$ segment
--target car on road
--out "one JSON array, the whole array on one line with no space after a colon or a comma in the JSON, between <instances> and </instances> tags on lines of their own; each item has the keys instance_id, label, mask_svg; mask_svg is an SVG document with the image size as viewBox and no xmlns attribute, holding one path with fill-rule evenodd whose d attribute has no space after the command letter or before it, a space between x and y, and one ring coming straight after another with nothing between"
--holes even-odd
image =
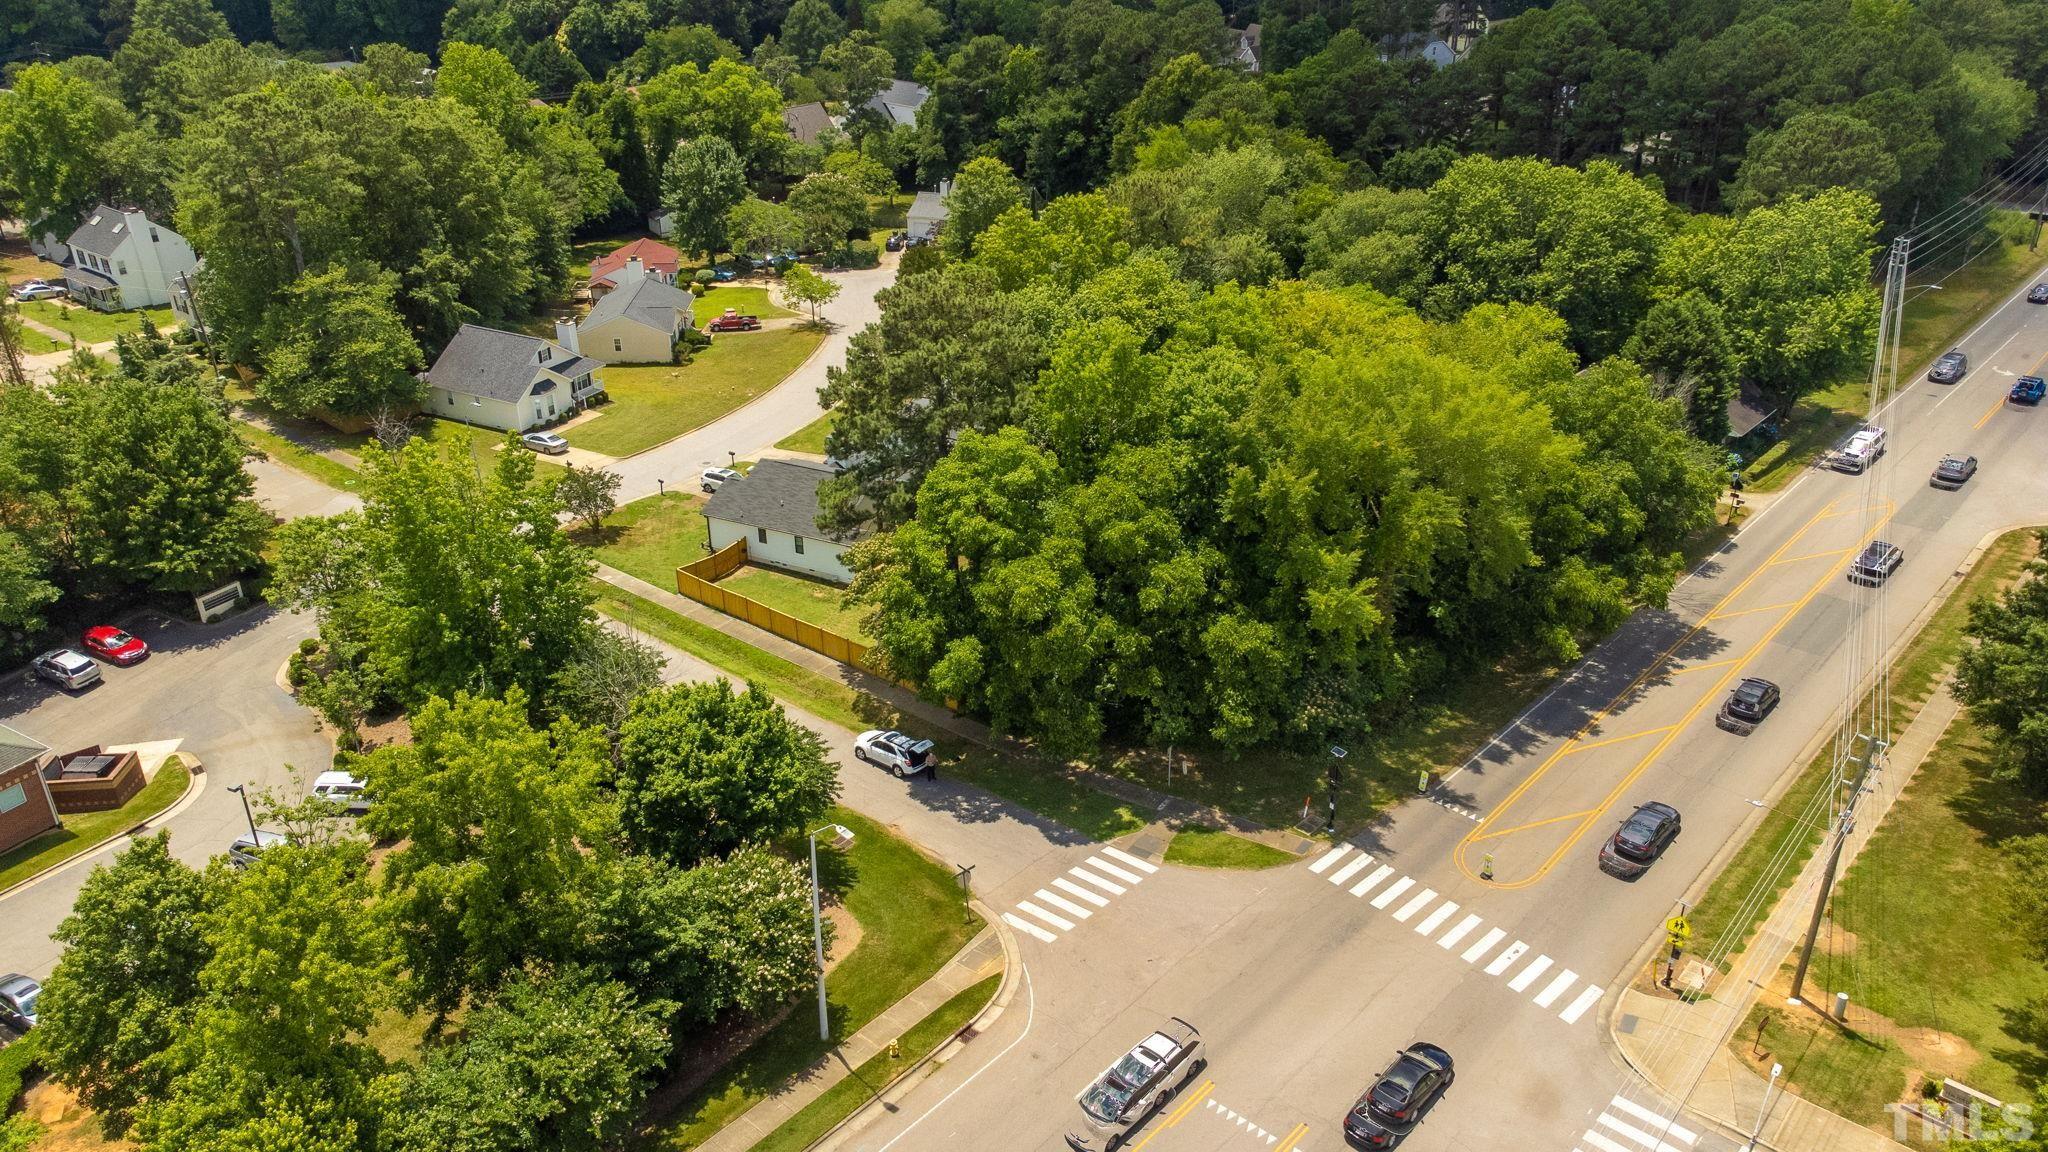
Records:
<instances>
[{"instance_id":1,"label":"car on road","mask_svg":"<svg viewBox=\"0 0 2048 1152\"><path fill-rule=\"evenodd\" d=\"M936 773L936 761L933 754L934 744L931 740L920 740L893 730L868 730L859 734L854 741L854 754L857 760L890 769L897 777L906 777L922 772Z\"/></svg>"},{"instance_id":2,"label":"car on road","mask_svg":"<svg viewBox=\"0 0 2048 1152\"><path fill-rule=\"evenodd\" d=\"M1936 383L1949 384L1958 382L1966 375L1968 368L1968 361L1965 354L1952 350L1938 358L1928 373L1928 379Z\"/></svg>"},{"instance_id":3,"label":"car on road","mask_svg":"<svg viewBox=\"0 0 2048 1152\"><path fill-rule=\"evenodd\" d=\"M707 324L707 330L711 332L732 332L758 330L762 325L757 316L750 314L741 314L735 309L728 309Z\"/></svg>"},{"instance_id":4,"label":"car on road","mask_svg":"<svg viewBox=\"0 0 2048 1152\"><path fill-rule=\"evenodd\" d=\"M320 773L316 778L311 791L312 798L336 804L344 815L359 816L369 811L371 801L366 789L366 782L345 771L331 770Z\"/></svg>"},{"instance_id":5,"label":"car on road","mask_svg":"<svg viewBox=\"0 0 2048 1152\"><path fill-rule=\"evenodd\" d=\"M239 835L231 845L227 853L230 864L239 869L249 867L266 850L279 844L288 843L288 838L284 834L263 829Z\"/></svg>"},{"instance_id":6,"label":"car on road","mask_svg":"<svg viewBox=\"0 0 2048 1152\"><path fill-rule=\"evenodd\" d=\"M24 1034L38 1023L38 1003L41 987L38 981L22 974L10 974L0 978L0 1022Z\"/></svg>"},{"instance_id":7,"label":"car on road","mask_svg":"<svg viewBox=\"0 0 2048 1152\"><path fill-rule=\"evenodd\" d=\"M82 645L91 655L117 665L126 666L139 662L150 653L146 642L117 627L102 625L89 628L82 634Z\"/></svg>"},{"instance_id":8,"label":"car on road","mask_svg":"<svg viewBox=\"0 0 2048 1152\"><path fill-rule=\"evenodd\" d=\"M2048 304L2048 280L2034 285L2029 289L2026 299L2029 303L2040 304Z\"/></svg>"},{"instance_id":9,"label":"car on road","mask_svg":"<svg viewBox=\"0 0 2048 1152\"><path fill-rule=\"evenodd\" d=\"M1745 677L1739 681L1718 713L1716 721L1718 727L1742 735L1749 735L1781 702L1781 691L1775 683L1761 678Z\"/></svg>"},{"instance_id":10,"label":"car on road","mask_svg":"<svg viewBox=\"0 0 2048 1152\"><path fill-rule=\"evenodd\" d=\"M1853 582L1874 587L1883 584L1897 569L1903 561L1903 552L1898 546L1882 540L1871 540L1849 565L1848 578Z\"/></svg>"},{"instance_id":11,"label":"car on road","mask_svg":"<svg viewBox=\"0 0 2048 1152\"><path fill-rule=\"evenodd\" d=\"M78 690L102 681L98 665L82 654L72 649L55 649L36 656L30 663L34 674L67 689Z\"/></svg>"},{"instance_id":12,"label":"car on road","mask_svg":"<svg viewBox=\"0 0 2048 1152\"><path fill-rule=\"evenodd\" d=\"M1978 461L1973 455L1944 455L1929 479L1932 487L1952 490L1959 488L1973 477L1978 467Z\"/></svg>"},{"instance_id":13,"label":"car on road","mask_svg":"<svg viewBox=\"0 0 2048 1152\"><path fill-rule=\"evenodd\" d=\"M1644 873L1681 830L1681 816L1675 808L1660 801L1638 806L1601 848L1598 860L1603 871L1624 879L1634 879Z\"/></svg>"},{"instance_id":14,"label":"car on road","mask_svg":"<svg viewBox=\"0 0 2048 1152\"><path fill-rule=\"evenodd\" d=\"M713 467L704 470L700 476L701 489L707 493L716 491L726 483L742 479L744 475L733 468Z\"/></svg>"},{"instance_id":15,"label":"car on road","mask_svg":"<svg viewBox=\"0 0 2048 1152\"><path fill-rule=\"evenodd\" d=\"M12 291L13 298L18 301L28 301L52 298L60 298L68 295L68 288L64 285L37 279L31 279L16 287Z\"/></svg>"},{"instance_id":16,"label":"car on road","mask_svg":"<svg viewBox=\"0 0 2048 1152\"><path fill-rule=\"evenodd\" d=\"M1856 474L1862 473L1884 454L1888 439L1885 428L1872 425L1863 427L1850 435L1831 455L1829 463L1835 470Z\"/></svg>"},{"instance_id":17,"label":"car on road","mask_svg":"<svg viewBox=\"0 0 2048 1152\"><path fill-rule=\"evenodd\" d=\"M1402 1050L1357 1100L1344 1120L1345 1137L1352 1145L1373 1148L1391 1148L1407 1135L1450 1086L1455 1077L1453 1059L1441 1046L1419 1041Z\"/></svg>"},{"instance_id":18,"label":"car on road","mask_svg":"<svg viewBox=\"0 0 2048 1152\"><path fill-rule=\"evenodd\" d=\"M2014 402L2031 405L2038 405L2048 391L2048 383L2041 376L2020 376L2010 390L2008 398Z\"/></svg>"},{"instance_id":19,"label":"car on road","mask_svg":"<svg viewBox=\"0 0 2048 1152\"><path fill-rule=\"evenodd\" d=\"M1077 1152L1109 1152L1122 1146L1150 1117L1206 1067L1199 1031L1186 1021L1173 1016L1165 1027L1151 1034L1109 1066L1078 1097L1084 1123L1079 1131L1068 1132L1065 1143Z\"/></svg>"},{"instance_id":20,"label":"car on road","mask_svg":"<svg viewBox=\"0 0 2048 1152\"><path fill-rule=\"evenodd\" d=\"M551 432L529 432L520 437L521 445L533 451L547 455L565 455L570 449L570 444L564 437Z\"/></svg>"}]
</instances>

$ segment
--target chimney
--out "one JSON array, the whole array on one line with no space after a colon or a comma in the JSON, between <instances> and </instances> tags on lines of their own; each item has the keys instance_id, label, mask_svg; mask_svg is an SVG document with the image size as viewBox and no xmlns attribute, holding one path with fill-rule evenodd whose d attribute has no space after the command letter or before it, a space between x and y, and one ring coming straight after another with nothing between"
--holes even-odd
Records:
<instances>
[{"instance_id":1,"label":"chimney","mask_svg":"<svg viewBox=\"0 0 2048 1152\"><path fill-rule=\"evenodd\" d=\"M624 267L616 278L620 286L623 287L638 281L646 276L646 268L638 255L629 257Z\"/></svg>"},{"instance_id":2,"label":"chimney","mask_svg":"<svg viewBox=\"0 0 2048 1152\"><path fill-rule=\"evenodd\" d=\"M938 194L942 198L950 194L951 183L950 179L942 179L938 185Z\"/></svg>"},{"instance_id":3,"label":"chimney","mask_svg":"<svg viewBox=\"0 0 2048 1152\"><path fill-rule=\"evenodd\" d=\"M580 355L577 326L573 321L563 320L557 320L555 324L556 342L573 355Z\"/></svg>"}]
</instances>

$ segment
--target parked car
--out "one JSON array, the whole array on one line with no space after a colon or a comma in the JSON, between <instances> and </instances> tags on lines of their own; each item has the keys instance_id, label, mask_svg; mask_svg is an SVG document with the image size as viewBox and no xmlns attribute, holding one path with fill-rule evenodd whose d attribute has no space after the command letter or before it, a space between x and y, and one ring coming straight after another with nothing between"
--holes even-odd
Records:
<instances>
[{"instance_id":1,"label":"parked car","mask_svg":"<svg viewBox=\"0 0 2048 1152\"><path fill-rule=\"evenodd\" d=\"M1599 864L1603 871L1624 879L1633 879L1644 873L1681 830L1680 812L1668 804L1653 802L1636 808L1602 847L1599 854Z\"/></svg>"},{"instance_id":2,"label":"parked car","mask_svg":"<svg viewBox=\"0 0 2048 1152\"><path fill-rule=\"evenodd\" d=\"M722 265L713 267L713 280L722 283L735 280L740 274L736 268L728 265Z\"/></svg>"},{"instance_id":3,"label":"parked car","mask_svg":"<svg viewBox=\"0 0 2048 1152\"><path fill-rule=\"evenodd\" d=\"M1372 1148L1390 1148L1408 1134L1448 1088L1455 1077L1453 1059L1441 1046L1418 1041L1399 1053L1357 1100L1344 1121L1345 1136L1352 1144Z\"/></svg>"},{"instance_id":4,"label":"parked car","mask_svg":"<svg viewBox=\"0 0 2048 1152\"><path fill-rule=\"evenodd\" d=\"M761 328L761 323L757 316L750 314L741 314L735 309L726 309L720 316L713 319L706 326L709 332L727 332L756 330Z\"/></svg>"},{"instance_id":5,"label":"parked car","mask_svg":"<svg viewBox=\"0 0 2048 1152\"><path fill-rule=\"evenodd\" d=\"M1965 455L1960 456L1951 454L1943 457L1932 474L1930 481L1931 486L1944 489L1957 489L1973 477L1978 467L1977 457Z\"/></svg>"},{"instance_id":6,"label":"parked car","mask_svg":"<svg viewBox=\"0 0 2048 1152\"><path fill-rule=\"evenodd\" d=\"M2043 400L2044 394L2048 394L2048 382L2041 377L2032 375L2019 377L2009 392L2009 401L2036 406Z\"/></svg>"},{"instance_id":7,"label":"parked car","mask_svg":"<svg viewBox=\"0 0 2048 1152\"><path fill-rule=\"evenodd\" d=\"M887 251L896 252L903 250L905 246L906 236L901 232L893 232L886 238L885 247Z\"/></svg>"},{"instance_id":8,"label":"parked car","mask_svg":"<svg viewBox=\"0 0 2048 1152\"><path fill-rule=\"evenodd\" d=\"M521 436L520 440L523 446L538 453L549 455L565 455L569 450L571 445L562 436L549 432L529 432Z\"/></svg>"},{"instance_id":9,"label":"parked car","mask_svg":"<svg viewBox=\"0 0 2048 1152\"><path fill-rule=\"evenodd\" d=\"M1109 1152L1122 1146L1146 1121L1205 1067L1199 1031L1176 1016L1109 1066L1078 1098L1084 1122L1080 1130L1067 1133L1066 1144L1077 1152Z\"/></svg>"},{"instance_id":10,"label":"parked car","mask_svg":"<svg viewBox=\"0 0 2048 1152\"><path fill-rule=\"evenodd\" d=\"M2027 294L2027 302L2035 304L2048 304L2048 282L2041 282L2032 286Z\"/></svg>"},{"instance_id":11,"label":"parked car","mask_svg":"<svg viewBox=\"0 0 2048 1152\"><path fill-rule=\"evenodd\" d=\"M10 974L0 978L0 1021L17 1031L25 1033L35 1027L38 1021L38 1003L41 987L38 981L22 974Z\"/></svg>"},{"instance_id":12,"label":"parked car","mask_svg":"<svg viewBox=\"0 0 2048 1152\"><path fill-rule=\"evenodd\" d=\"M1872 425L1859 429L1844 441L1830 457L1830 466L1837 470L1859 475L1884 454L1887 446L1887 435L1884 428Z\"/></svg>"},{"instance_id":13,"label":"parked car","mask_svg":"<svg viewBox=\"0 0 2048 1152\"><path fill-rule=\"evenodd\" d=\"M82 634L82 644L89 653L101 659L117 665L126 666L136 664L150 653L145 642L117 627L102 625L89 628Z\"/></svg>"},{"instance_id":14,"label":"parked car","mask_svg":"<svg viewBox=\"0 0 2048 1152\"><path fill-rule=\"evenodd\" d=\"M704 469L700 477L701 487L704 492L714 492L726 483L742 479L744 475L733 468L719 467Z\"/></svg>"},{"instance_id":15,"label":"parked car","mask_svg":"<svg viewBox=\"0 0 2048 1152\"><path fill-rule=\"evenodd\" d=\"M68 288L64 285L37 279L31 279L13 289L12 296L16 301L29 301L50 298L60 298L68 295Z\"/></svg>"},{"instance_id":16,"label":"parked car","mask_svg":"<svg viewBox=\"0 0 2048 1152\"><path fill-rule=\"evenodd\" d=\"M1760 678L1746 677L1739 681L1717 716L1717 727L1742 735L1749 735L1781 702L1781 690L1772 682Z\"/></svg>"},{"instance_id":17,"label":"parked car","mask_svg":"<svg viewBox=\"0 0 2048 1152\"><path fill-rule=\"evenodd\" d=\"M31 663L34 674L68 689L78 690L101 681L99 666L82 654L72 649L55 649L36 656Z\"/></svg>"},{"instance_id":18,"label":"parked car","mask_svg":"<svg viewBox=\"0 0 2048 1152\"><path fill-rule=\"evenodd\" d=\"M359 816L368 811L371 801L366 789L366 782L345 771L331 770L320 773L316 778L311 791L313 798L339 805L343 813L350 816Z\"/></svg>"},{"instance_id":19,"label":"parked car","mask_svg":"<svg viewBox=\"0 0 2048 1152\"><path fill-rule=\"evenodd\" d=\"M1866 545L1849 567L1848 578L1853 582L1875 587L1885 582L1897 569L1903 561L1903 551L1896 545L1880 540L1873 540Z\"/></svg>"},{"instance_id":20,"label":"parked car","mask_svg":"<svg viewBox=\"0 0 2048 1152\"><path fill-rule=\"evenodd\" d=\"M230 864L237 868L246 868L255 862L262 852L276 845L288 842L288 838L284 834L260 828L252 833L242 833L231 845L227 853Z\"/></svg>"},{"instance_id":21,"label":"parked car","mask_svg":"<svg viewBox=\"0 0 2048 1152\"><path fill-rule=\"evenodd\" d=\"M1967 374L1968 364L1967 357L1959 351L1951 351L1938 358L1928 374L1928 379L1934 382L1948 384L1960 381Z\"/></svg>"},{"instance_id":22,"label":"parked car","mask_svg":"<svg viewBox=\"0 0 2048 1152\"><path fill-rule=\"evenodd\" d=\"M922 772L936 773L936 764L931 740L920 740L896 731L868 730L859 734L854 741L854 754L857 760L890 769L897 777L905 777Z\"/></svg>"}]
</instances>

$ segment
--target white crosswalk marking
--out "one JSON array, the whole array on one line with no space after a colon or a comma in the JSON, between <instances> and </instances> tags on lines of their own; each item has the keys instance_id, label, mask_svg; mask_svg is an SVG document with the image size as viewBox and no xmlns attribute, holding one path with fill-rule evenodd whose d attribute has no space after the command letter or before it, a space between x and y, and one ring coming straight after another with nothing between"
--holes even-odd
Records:
<instances>
[{"instance_id":1,"label":"white crosswalk marking","mask_svg":"<svg viewBox=\"0 0 2048 1152\"><path fill-rule=\"evenodd\" d=\"M1577 974L1566 968L1548 984L1532 1001L1539 1007L1549 1008L1564 991L1577 981Z\"/></svg>"},{"instance_id":2,"label":"white crosswalk marking","mask_svg":"<svg viewBox=\"0 0 2048 1152\"><path fill-rule=\"evenodd\" d=\"M1064 919L1051 913L1029 901L1021 901L1015 906L1020 910L1025 912L1063 931L1071 931L1074 926L1073 922Z\"/></svg>"},{"instance_id":3,"label":"white crosswalk marking","mask_svg":"<svg viewBox=\"0 0 2048 1152\"><path fill-rule=\"evenodd\" d=\"M1009 912L1003 912L1002 916L1003 920L1014 928L1033 936L1047 943L1055 942L1057 938L1049 932Z\"/></svg>"},{"instance_id":4,"label":"white crosswalk marking","mask_svg":"<svg viewBox=\"0 0 2048 1152\"><path fill-rule=\"evenodd\" d=\"M1694 1145L1699 1138L1698 1134L1675 1123L1656 1112L1620 1095L1616 1095L1610 1102L1610 1107L1625 1112L1648 1125L1666 1137L1677 1139L1687 1145Z\"/></svg>"},{"instance_id":5,"label":"white crosswalk marking","mask_svg":"<svg viewBox=\"0 0 2048 1152\"><path fill-rule=\"evenodd\" d=\"M1391 885L1371 901L1373 908L1385 909L1391 902L1415 883L1412 878L1405 876Z\"/></svg>"},{"instance_id":6,"label":"white crosswalk marking","mask_svg":"<svg viewBox=\"0 0 2048 1152\"><path fill-rule=\"evenodd\" d=\"M1361 897L1367 892L1390 876L1394 874L1394 869L1390 866L1381 866L1350 889L1350 894L1355 897Z\"/></svg>"},{"instance_id":7,"label":"white crosswalk marking","mask_svg":"<svg viewBox=\"0 0 2048 1152\"><path fill-rule=\"evenodd\" d=\"M1045 889L1039 889L1034 894L1037 899L1079 919L1087 919L1093 914L1090 910L1063 898Z\"/></svg>"},{"instance_id":8,"label":"white crosswalk marking","mask_svg":"<svg viewBox=\"0 0 2048 1152\"><path fill-rule=\"evenodd\" d=\"M1103 849L1104 853L1149 875L1158 872L1158 867L1134 855L1114 847L1105 845Z\"/></svg>"},{"instance_id":9,"label":"white crosswalk marking","mask_svg":"<svg viewBox=\"0 0 2048 1152\"><path fill-rule=\"evenodd\" d=\"M1452 914L1457 910L1458 906L1455 902L1447 901L1440 905L1428 916L1416 926L1415 930L1418 934L1427 935L1432 933Z\"/></svg>"},{"instance_id":10,"label":"white crosswalk marking","mask_svg":"<svg viewBox=\"0 0 2048 1152\"><path fill-rule=\"evenodd\" d=\"M1353 850L1353 846L1349 844L1339 844L1330 849L1310 865L1310 872L1320 875L1338 860Z\"/></svg>"},{"instance_id":11,"label":"white crosswalk marking","mask_svg":"<svg viewBox=\"0 0 2048 1152\"><path fill-rule=\"evenodd\" d=\"M1596 986L1589 986L1581 991L1571 1004L1559 1013L1560 1018L1567 1023L1575 1023L1603 995L1604 989Z\"/></svg>"},{"instance_id":12,"label":"white crosswalk marking","mask_svg":"<svg viewBox=\"0 0 2048 1152\"><path fill-rule=\"evenodd\" d=\"M1341 886L1359 871L1372 865L1373 861L1371 857L1362 853L1328 876L1331 884Z\"/></svg>"},{"instance_id":13,"label":"white crosswalk marking","mask_svg":"<svg viewBox=\"0 0 2048 1152\"><path fill-rule=\"evenodd\" d=\"M1460 958L1469 963L1475 962L1490 951L1506 934L1503 930L1496 928L1488 930L1486 934L1476 943L1465 951Z\"/></svg>"},{"instance_id":14,"label":"white crosswalk marking","mask_svg":"<svg viewBox=\"0 0 2048 1152\"><path fill-rule=\"evenodd\" d=\"M1433 889L1425 888L1423 892L1410 900L1399 909L1394 915L1394 919L1398 922L1405 923L1424 907L1434 900L1437 894Z\"/></svg>"},{"instance_id":15,"label":"white crosswalk marking","mask_svg":"<svg viewBox=\"0 0 2048 1152\"><path fill-rule=\"evenodd\" d=\"M1482 922L1482 918L1475 914L1468 914L1453 929L1438 940L1439 946L1447 950L1452 948Z\"/></svg>"},{"instance_id":16,"label":"white crosswalk marking","mask_svg":"<svg viewBox=\"0 0 2048 1152\"><path fill-rule=\"evenodd\" d=\"M1087 889L1081 887L1062 877L1051 880L1052 885L1069 894L1091 903L1099 908L1108 906L1108 901L1102 897Z\"/></svg>"},{"instance_id":17,"label":"white crosswalk marking","mask_svg":"<svg viewBox=\"0 0 2048 1152\"><path fill-rule=\"evenodd\" d=\"M1609 1113L1603 1113L1596 1119L1596 1124L1603 1125L1628 1138L1643 1149L1648 1149L1652 1152L1684 1152L1684 1150L1659 1140L1651 1133L1615 1118ZM1589 1137L1595 1133L1588 1132Z\"/></svg>"},{"instance_id":18,"label":"white crosswalk marking","mask_svg":"<svg viewBox=\"0 0 2048 1152\"><path fill-rule=\"evenodd\" d=\"M1591 1145L1600 1152L1643 1152L1638 1148L1631 1148L1611 1139L1597 1131L1589 1130L1583 1136L1584 1141Z\"/></svg>"},{"instance_id":19,"label":"white crosswalk marking","mask_svg":"<svg viewBox=\"0 0 2048 1152\"><path fill-rule=\"evenodd\" d=\"M1143 877L1139 874L1128 871L1104 860L1099 855L1088 859L1087 864L1107 874L1127 883L1134 885L1141 882Z\"/></svg>"},{"instance_id":20,"label":"white crosswalk marking","mask_svg":"<svg viewBox=\"0 0 2048 1152\"><path fill-rule=\"evenodd\" d=\"M1518 993L1526 991L1541 974L1552 966L1553 961L1546 955L1539 955L1509 982L1509 987Z\"/></svg>"},{"instance_id":21,"label":"white crosswalk marking","mask_svg":"<svg viewBox=\"0 0 2048 1152\"><path fill-rule=\"evenodd\" d=\"M1485 970L1486 974L1497 976L1501 974L1527 951L1529 946L1518 939L1501 953Z\"/></svg>"},{"instance_id":22,"label":"white crosswalk marking","mask_svg":"<svg viewBox=\"0 0 2048 1152\"><path fill-rule=\"evenodd\" d=\"M1113 895L1122 895L1128 892L1126 888L1103 879L1079 867L1069 868L1068 873Z\"/></svg>"}]
</instances>

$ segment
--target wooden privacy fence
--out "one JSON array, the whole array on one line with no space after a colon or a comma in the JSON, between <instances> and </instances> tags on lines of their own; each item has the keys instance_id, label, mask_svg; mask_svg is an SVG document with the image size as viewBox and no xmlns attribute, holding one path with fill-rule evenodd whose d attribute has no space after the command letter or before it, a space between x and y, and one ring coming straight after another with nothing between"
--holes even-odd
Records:
<instances>
[{"instance_id":1,"label":"wooden privacy fence","mask_svg":"<svg viewBox=\"0 0 2048 1152\"><path fill-rule=\"evenodd\" d=\"M684 596L837 661L872 673L865 645L718 586L716 582L748 563L747 539L741 538L708 556L676 569L677 591Z\"/></svg>"}]
</instances>

